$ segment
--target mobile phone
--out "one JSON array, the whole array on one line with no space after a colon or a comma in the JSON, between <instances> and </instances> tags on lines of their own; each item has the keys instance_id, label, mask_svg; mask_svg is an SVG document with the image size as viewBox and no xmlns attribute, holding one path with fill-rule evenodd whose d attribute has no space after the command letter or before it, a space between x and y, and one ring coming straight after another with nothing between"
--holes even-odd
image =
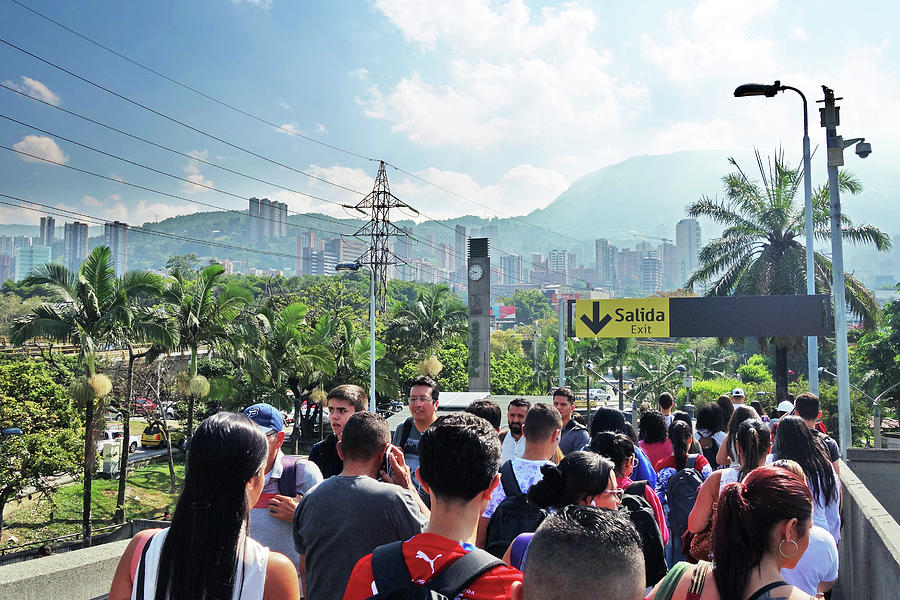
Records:
<instances>
[{"instance_id":1,"label":"mobile phone","mask_svg":"<svg viewBox=\"0 0 900 600\"><path fill-rule=\"evenodd\" d=\"M392 470L390 466L389 456L390 456L391 449L393 446L389 444L385 453L383 461L382 470L390 476L392 476Z\"/></svg>"}]
</instances>

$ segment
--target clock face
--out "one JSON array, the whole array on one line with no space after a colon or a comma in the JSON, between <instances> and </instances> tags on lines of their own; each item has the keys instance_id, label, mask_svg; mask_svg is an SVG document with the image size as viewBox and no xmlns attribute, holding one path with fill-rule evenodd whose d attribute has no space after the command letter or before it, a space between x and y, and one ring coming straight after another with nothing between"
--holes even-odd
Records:
<instances>
[{"instance_id":1,"label":"clock face","mask_svg":"<svg viewBox=\"0 0 900 600\"><path fill-rule=\"evenodd\" d=\"M479 264L474 264L469 267L468 273L470 280L477 281L481 279L484 273L483 266Z\"/></svg>"}]
</instances>

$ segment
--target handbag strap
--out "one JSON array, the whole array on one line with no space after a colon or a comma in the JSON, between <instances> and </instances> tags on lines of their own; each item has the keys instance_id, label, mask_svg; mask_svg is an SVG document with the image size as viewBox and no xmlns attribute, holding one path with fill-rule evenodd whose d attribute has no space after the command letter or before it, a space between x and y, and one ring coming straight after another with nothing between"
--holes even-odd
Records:
<instances>
[{"instance_id":1,"label":"handbag strap","mask_svg":"<svg viewBox=\"0 0 900 600\"><path fill-rule=\"evenodd\" d=\"M704 561L700 561L695 568L688 591L686 595L686 600L700 600L706 577L710 571L711 563Z\"/></svg>"},{"instance_id":2,"label":"handbag strap","mask_svg":"<svg viewBox=\"0 0 900 600\"><path fill-rule=\"evenodd\" d=\"M749 597L748 600L758 600L762 595L771 590L779 587L791 585L783 580L779 581L773 582L762 587Z\"/></svg>"},{"instance_id":3,"label":"handbag strap","mask_svg":"<svg viewBox=\"0 0 900 600\"><path fill-rule=\"evenodd\" d=\"M137 579L134 584L137 588L135 596L136 600L144 600L144 595L146 562L146 558L150 545L150 544L146 542L141 553L137 571ZM152 535L145 538L149 541L153 536Z\"/></svg>"}]
</instances>

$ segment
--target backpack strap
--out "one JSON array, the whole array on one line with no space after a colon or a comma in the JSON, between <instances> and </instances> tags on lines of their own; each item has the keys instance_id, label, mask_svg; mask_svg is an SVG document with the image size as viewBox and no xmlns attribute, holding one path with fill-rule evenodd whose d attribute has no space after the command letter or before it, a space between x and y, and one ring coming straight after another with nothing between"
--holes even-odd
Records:
<instances>
[{"instance_id":1,"label":"backpack strap","mask_svg":"<svg viewBox=\"0 0 900 600\"><path fill-rule=\"evenodd\" d=\"M134 583L140 560L144 553L144 551L147 546L155 533L161 531L161 529L154 529L154 534L143 537L139 541L132 556L130 570L131 582Z\"/></svg>"},{"instance_id":2,"label":"backpack strap","mask_svg":"<svg viewBox=\"0 0 900 600\"><path fill-rule=\"evenodd\" d=\"M509 432L509 430L508 429L499 433L499 439L501 443L502 444L505 440L506 437Z\"/></svg>"},{"instance_id":3,"label":"backpack strap","mask_svg":"<svg viewBox=\"0 0 900 600\"><path fill-rule=\"evenodd\" d=\"M686 468L693 469L695 468L696 462L698 455L696 454L692 454L688 456L686 467Z\"/></svg>"},{"instance_id":4,"label":"backpack strap","mask_svg":"<svg viewBox=\"0 0 900 600\"><path fill-rule=\"evenodd\" d=\"M294 455L285 455L282 459L282 472L281 476L278 480L278 490L280 495L292 497L297 496L296 481L297 463L298 457Z\"/></svg>"},{"instance_id":5,"label":"backpack strap","mask_svg":"<svg viewBox=\"0 0 900 600\"><path fill-rule=\"evenodd\" d=\"M506 497L512 497L523 494L513 469L512 460L508 460L500 467L501 483Z\"/></svg>"},{"instance_id":6,"label":"backpack strap","mask_svg":"<svg viewBox=\"0 0 900 600\"><path fill-rule=\"evenodd\" d=\"M427 582L426 586L430 589L449 598L455 598L470 584L490 570L505 563L484 550L476 548L457 559Z\"/></svg>"},{"instance_id":7,"label":"backpack strap","mask_svg":"<svg viewBox=\"0 0 900 600\"><path fill-rule=\"evenodd\" d=\"M409 437L414 422L412 417L408 417L404 422L402 426L400 437L396 445L403 451L406 443Z\"/></svg>"},{"instance_id":8,"label":"backpack strap","mask_svg":"<svg viewBox=\"0 0 900 600\"><path fill-rule=\"evenodd\" d=\"M374 581L379 594L385 594L411 582L411 576L402 553L402 540L379 546L375 549L372 555L372 568Z\"/></svg>"},{"instance_id":9,"label":"backpack strap","mask_svg":"<svg viewBox=\"0 0 900 600\"><path fill-rule=\"evenodd\" d=\"M685 597L685 600L700 600L705 582L705 580L710 570L711 563L704 561L699 561L699 562L695 569L691 579L690 585Z\"/></svg>"}]
</instances>

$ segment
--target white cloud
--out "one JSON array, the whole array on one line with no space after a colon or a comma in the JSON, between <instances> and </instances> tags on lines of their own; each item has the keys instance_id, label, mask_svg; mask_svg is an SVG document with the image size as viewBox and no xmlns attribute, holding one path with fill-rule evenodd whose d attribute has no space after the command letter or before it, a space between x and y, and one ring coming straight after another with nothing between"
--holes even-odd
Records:
<instances>
[{"instance_id":1,"label":"white cloud","mask_svg":"<svg viewBox=\"0 0 900 600\"><path fill-rule=\"evenodd\" d=\"M645 60L661 69L670 80L679 83L687 83L706 78L717 77L724 73L772 73L779 63L775 56L775 43L771 38L755 35L751 32L752 26L759 19L773 14L777 5L777 0L761 0L754 2L721 2L717 0L703 0L688 14L679 9L668 12L666 19L669 36L661 40L654 39L645 33L639 37L642 55Z\"/></svg>"},{"instance_id":2,"label":"white cloud","mask_svg":"<svg viewBox=\"0 0 900 600\"><path fill-rule=\"evenodd\" d=\"M81 200L82 204L89 207L99 207L104 205L98 199L90 195L84 195Z\"/></svg>"},{"instance_id":3,"label":"white cloud","mask_svg":"<svg viewBox=\"0 0 900 600\"><path fill-rule=\"evenodd\" d=\"M258 7L267 12L269 12L271 8L272 0L232 0L232 4L236 5L243 3L250 4Z\"/></svg>"},{"instance_id":4,"label":"white cloud","mask_svg":"<svg viewBox=\"0 0 900 600\"><path fill-rule=\"evenodd\" d=\"M13 145L14 149L41 158L33 158L32 156L18 155L20 159L26 162L39 163L44 159L58 163L65 164L69 161L69 156L65 154L52 138L45 136L27 135L19 142Z\"/></svg>"},{"instance_id":5,"label":"white cloud","mask_svg":"<svg viewBox=\"0 0 900 600\"><path fill-rule=\"evenodd\" d=\"M274 129L277 132L285 135L298 134L304 134L304 132L298 128L297 124L289 123L285 123Z\"/></svg>"},{"instance_id":6,"label":"white cloud","mask_svg":"<svg viewBox=\"0 0 900 600\"><path fill-rule=\"evenodd\" d=\"M796 27L792 32L792 37L798 40L802 41L806 41L807 37L806 29L800 27Z\"/></svg>"},{"instance_id":7,"label":"white cloud","mask_svg":"<svg viewBox=\"0 0 900 600\"><path fill-rule=\"evenodd\" d=\"M742 145L746 139L746 133L730 122L717 118L707 121L679 122L653 135L650 145L652 154L661 154L687 150L704 150L728 148Z\"/></svg>"},{"instance_id":8,"label":"white cloud","mask_svg":"<svg viewBox=\"0 0 900 600\"><path fill-rule=\"evenodd\" d=\"M61 98L53 92L44 84L36 80L22 75L22 85L17 84L9 80L3 81L4 84L30 96L46 102L55 106L61 105Z\"/></svg>"},{"instance_id":9,"label":"white cloud","mask_svg":"<svg viewBox=\"0 0 900 600\"><path fill-rule=\"evenodd\" d=\"M421 2L414 0L377 0L376 5L409 41L427 51L438 46L448 56L446 81L433 81L416 70L403 77L386 93L376 84L370 84L357 100L366 116L389 121L393 131L404 134L414 143L428 147L448 145L485 150L502 142L544 142L547 138L580 141L619 127L648 108L647 88L642 84L624 82L611 74L611 53L596 48L591 38L598 25L598 18L590 8L573 3L543 9L535 18L522 0L512 0L500 6L486 0L463 0L453 3Z\"/></svg>"},{"instance_id":10,"label":"white cloud","mask_svg":"<svg viewBox=\"0 0 900 600\"><path fill-rule=\"evenodd\" d=\"M202 186L213 187L214 185L212 181L204 177L200 171L198 165L194 162L189 162L185 165L184 170L190 183L186 182L182 184L182 190L186 193L194 193L211 191ZM208 160L208 150L194 150L188 153L192 157L204 160Z\"/></svg>"},{"instance_id":11,"label":"white cloud","mask_svg":"<svg viewBox=\"0 0 900 600\"><path fill-rule=\"evenodd\" d=\"M127 203L120 200L111 204L107 203L98 216L111 221L116 220L128 223L130 225L139 226L147 222L153 222L176 216L188 214L197 212L197 206L189 204L175 205L163 203L155 203L142 200Z\"/></svg>"},{"instance_id":12,"label":"white cloud","mask_svg":"<svg viewBox=\"0 0 900 600\"><path fill-rule=\"evenodd\" d=\"M316 122L314 126L314 132L317 134L326 134L329 132L328 131L324 124Z\"/></svg>"},{"instance_id":13,"label":"white cloud","mask_svg":"<svg viewBox=\"0 0 900 600\"><path fill-rule=\"evenodd\" d=\"M362 68L352 70L348 72L348 76L364 81L368 79L369 73L368 69Z\"/></svg>"}]
</instances>

